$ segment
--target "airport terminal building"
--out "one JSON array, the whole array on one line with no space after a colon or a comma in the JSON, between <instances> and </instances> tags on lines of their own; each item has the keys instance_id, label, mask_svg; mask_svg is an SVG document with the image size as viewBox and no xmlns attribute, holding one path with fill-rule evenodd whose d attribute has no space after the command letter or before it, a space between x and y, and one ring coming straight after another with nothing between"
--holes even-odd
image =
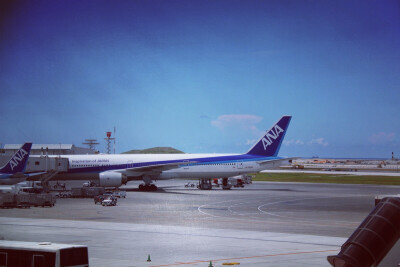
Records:
<instances>
[{"instance_id":1,"label":"airport terminal building","mask_svg":"<svg viewBox=\"0 0 400 267\"><path fill-rule=\"evenodd\" d=\"M95 154L97 151L87 148L78 147L72 144L33 144L31 150L31 155L60 155L83 154ZM1 150L0 155L9 156L13 155L23 144L5 144L3 149Z\"/></svg>"}]
</instances>

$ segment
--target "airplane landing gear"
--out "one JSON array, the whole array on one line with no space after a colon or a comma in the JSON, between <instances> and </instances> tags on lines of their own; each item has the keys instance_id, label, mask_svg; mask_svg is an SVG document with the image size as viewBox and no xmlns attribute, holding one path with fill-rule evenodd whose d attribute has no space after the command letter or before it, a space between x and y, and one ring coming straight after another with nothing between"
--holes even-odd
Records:
<instances>
[{"instance_id":1,"label":"airplane landing gear","mask_svg":"<svg viewBox=\"0 0 400 267\"><path fill-rule=\"evenodd\" d=\"M156 185L152 184L140 184L139 186L139 190L142 191L157 191L158 189L158 187Z\"/></svg>"},{"instance_id":2,"label":"airplane landing gear","mask_svg":"<svg viewBox=\"0 0 400 267\"><path fill-rule=\"evenodd\" d=\"M140 184L139 186L139 190L142 191L157 191L158 189L156 185L151 183L153 182L152 181L151 176L147 175L146 174L143 178L144 184Z\"/></svg>"},{"instance_id":3,"label":"airplane landing gear","mask_svg":"<svg viewBox=\"0 0 400 267\"><path fill-rule=\"evenodd\" d=\"M233 185L228 182L228 178L223 178L222 181L222 189L225 190L230 190L232 186Z\"/></svg>"}]
</instances>

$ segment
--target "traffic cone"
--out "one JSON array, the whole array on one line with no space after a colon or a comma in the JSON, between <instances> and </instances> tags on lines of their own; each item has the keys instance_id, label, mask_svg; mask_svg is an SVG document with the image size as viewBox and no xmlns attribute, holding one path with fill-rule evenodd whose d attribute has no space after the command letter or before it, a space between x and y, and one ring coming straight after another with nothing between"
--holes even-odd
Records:
<instances>
[{"instance_id":1,"label":"traffic cone","mask_svg":"<svg viewBox=\"0 0 400 267\"><path fill-rule=\"evenodd\" d=\"M212 262L211 260L210 263L208 267L213 267Z\"/></svg>"},{"instance_id":2,"label":"traffic cone","mask_svg":"<svg viewBox=\"0 0 400 267\"><path fill-rule=\"evenodd\" d=\"M148 256L147 262L151 262L150 253Z\"/></svg>"}]
</instances>

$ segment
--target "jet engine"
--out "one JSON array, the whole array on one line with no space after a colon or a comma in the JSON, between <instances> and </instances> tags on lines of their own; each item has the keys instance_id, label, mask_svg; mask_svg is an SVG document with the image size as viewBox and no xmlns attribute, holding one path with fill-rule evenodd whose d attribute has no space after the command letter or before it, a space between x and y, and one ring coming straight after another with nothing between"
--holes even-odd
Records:
<instances>
[{"instance_id":1,"label":"jet engine","mask_svg":"<svg viewBox=\"0 0 400 267\"><path fill-rule=\"evenodd\" d=\"M125 184L127 183L127 179L126 175L122 174L122 173L110 171L106 171L99 174L99 182L101 187L119 187L123 184Z\"/></svg>"}]
</instances>

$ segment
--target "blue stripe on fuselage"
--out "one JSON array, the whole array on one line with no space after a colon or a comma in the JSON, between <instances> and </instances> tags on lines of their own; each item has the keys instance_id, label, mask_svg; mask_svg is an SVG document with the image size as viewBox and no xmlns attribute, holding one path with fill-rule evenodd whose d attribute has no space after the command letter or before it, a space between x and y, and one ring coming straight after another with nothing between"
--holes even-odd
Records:
<instances>
[{"instance_id":1,"label":"blue stripe on fuselage","mask_svg":"<svg viewBox=\"0 0 400 267\"><path fill-rule=\"evenodd\" d=\"M136 163L129 163L129 168L127 163L105 166L84 167L78 168L73 168L68 171L71 173L77 173L82 172L97 173L107 171L142 167L153 166L175 163L183 163L178 167L189 166L197 166L203 164L217 164L243 162L255 161L272 160L280 159L283 157L261 157L256 155L246 154L240 155L222 156L199 158L192 158L177 160L156 161ZM196 163L187 164L186 161L195 161Z\"/></svg>"}]
</instances>

